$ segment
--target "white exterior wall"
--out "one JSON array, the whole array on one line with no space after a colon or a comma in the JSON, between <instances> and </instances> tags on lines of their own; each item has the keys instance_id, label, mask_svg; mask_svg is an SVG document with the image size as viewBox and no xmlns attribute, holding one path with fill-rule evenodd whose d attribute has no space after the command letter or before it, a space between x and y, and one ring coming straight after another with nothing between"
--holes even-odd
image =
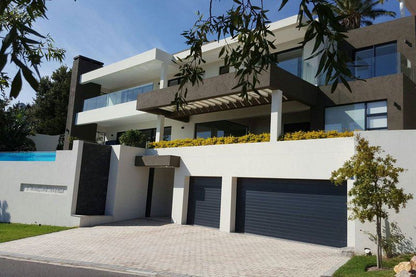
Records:
<instances>
[{"instance_id":1,"label":"white exterior wall","mask_svg":"<svg viewBox=\"0 0 416 277\"><path fill-rule=\"evenodd\" d=\"M172 218L175 223L186 224L189 183L189 176L222 176L222 200L220 229L228 232L234 230L235 202L235 177L277 178L304 179L330 179L330 172L338 168L354 154L354 138L338 138L334 139L323 139L299 141L288 141L272 143L255 143L173 148L147 150L145 154L170 155L176 155L181 157L181 166L175 170L172 210ZM351 238L348 242L349 246L353 246ZM349 221L349 225L354 223Z\"/></svg>"},{"instance_id":2,"label":"white exterior wall","mask_svg":"<svg viewBox=\"0 0 416 277\"><path fill-rule=\"evenodd\" d=\"M397 222L402 232L405 236L409 247L404 247L403 250L409 250L412 252L416 251L416 182L416 164L415 160L416 154L416 130L391 130L387 131L376 131L358 132L361 136L369 140L371 145L378 145L388 154L392 155L397 161L396 165L407 170L401 174L399 178L399 187L403 188L405 193L412 193L415 199L409 201L405 208L400 210L397 215L393 209L389 214L389 222ZM370 248L374 254L376 251L375 246L368 238L365 232L369 232L375 235L375 222L362 224L357 220L355 229L356 249L359 252L363 252L366 247Z\"/></svg>"},{"instance_id":3,"label":"white exterior wall","mask_svg":"<svg viewBox=\"0 0 416 277\"><path fill-rule=\"evenodd\" d=\"M56 151L56 161L48 162L0 161L0 175L2 179L0 187L0 200L1 204L0 215L0 221L7 222L5 221L32 224L54 225L65 226L78 226L80 218L72 216L72 211L76 202L76 197L81 159L82 143L75 140L72 151ZM21 184L38 185L44 185L51 189L56 188L53 186L61 186L66 187L63 193L48 191L41 192L37 191L21 191Z\"/></svg>"},{"instance_id":4,"label":"white exterior wall","mask_svg":"<svg viewBox=\"0 0 416 277\"><path fill-rule=\"evenodd\" d=\"M136 167L134 164L135 157L144 154L144 149L118 145L112 147L110 170L106 204L106 215L112 215L111 221L118 221L136 218L144 217L145 213L146 205L148 174L148 168Z\"/></svg>"}]
</instances>

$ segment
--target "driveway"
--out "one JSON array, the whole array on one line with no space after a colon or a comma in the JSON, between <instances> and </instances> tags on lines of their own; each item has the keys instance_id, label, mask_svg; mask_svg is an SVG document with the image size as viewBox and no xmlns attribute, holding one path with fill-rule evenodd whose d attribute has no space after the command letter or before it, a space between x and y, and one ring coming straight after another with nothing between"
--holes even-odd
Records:
<instances>
[{"instance_id":1,"label":"driveway","mask_svg":"<svg viewBox=\"0 0 416 277\"><path fill-rule=\"evenodd\" d=\"M348 260L348 257L343 256L340 249L248 234L228 233L213 229L203 227L172 224L165 221L140 219L109 225L74 229L0 244L0 256L8 256L57 263L101 268L152 276L296 276L319 276L336 266Z\"/></svg>"}]
</instances>

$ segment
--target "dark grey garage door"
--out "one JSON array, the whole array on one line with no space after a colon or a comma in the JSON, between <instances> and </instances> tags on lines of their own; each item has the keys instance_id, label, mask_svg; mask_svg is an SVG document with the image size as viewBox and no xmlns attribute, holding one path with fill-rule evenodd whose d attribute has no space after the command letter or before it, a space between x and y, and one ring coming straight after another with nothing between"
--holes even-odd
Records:
<instances>
[{"instance_id":1,"label":"dark grey garage door","mask_svg":"<svg viewBox=\"0 0 416 277\"><path fill-rule=\"evenodd\" d=\"M221 192L221 185L222 179L218 177L191 177L190 179L187 224L219 228L220 218Z\"/></svg>"},{"instance_id":2,"label":"dark grey garage door","mask_svg":"<svg viewBox=\"0 0 416 277\"><path fill-rule=\"evenodd\" d=\"M275 179L239 178L237 188L236 231L276 237L338 247L344 247L347 243L347 206L346 185L336 186L326 180L297 180Z\"/></svg>"}]
</instances>

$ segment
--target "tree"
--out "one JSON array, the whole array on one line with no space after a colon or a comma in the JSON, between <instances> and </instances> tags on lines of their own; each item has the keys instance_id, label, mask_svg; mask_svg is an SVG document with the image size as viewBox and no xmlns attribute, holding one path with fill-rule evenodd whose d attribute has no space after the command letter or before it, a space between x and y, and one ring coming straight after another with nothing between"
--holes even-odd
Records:
<instances>
[{"instance_id":1,"label":"tree","mask_svg":"<svg viewBox=\"0 0 416 277\"><path fill-rule=\"evenodd\" d=\"M136 147L142 147L142 148L146 147L147 140L147 136L138 130L128 130L121 135L119 141L124 145Z\"/></svg>"},{"instance_id":2,"label":"tree","mask_svg":"<svg viewBox=\"0 0 416 277\"><path fill-rule=\"evenodd\" d=\"M174 100L178 108L185 104L188 91L187 84L198 85L203 82L204 71L202 66L205 62L201 47L213 37L218 40L231 36L227 43L221 50L218 56L224 60L224 65L235 69L237 82L236 88L240 88L242 98L248 98L248 91L257 92L258 76L267 70L271 65L276 63L275 46L274 42L277 39L268 28L269 21L268 16L269 11L264 9L263 0L233 0L233 6L223 14L217 15L213 14L213 0L209 0L209 14L206 18L200 14L193 27L182 34L190 48L190 53L186 58L178 60L179 70L177 76L182 78ZM336 13L334 9L334 0L299 0L298 27L306 30L302 44L313 43L314 47L310 58L320 55L320 61L316 76L324 76L325 84L332 84L331 88L333 92L341 81L351 92L350 86L347 81L356 79L347 65L350 60L342 51L338 51L338 47L347 37L346 33L347 29L342 25L343 16ZM287 4L289 0L282 0L280 7L275 8L280 12Z\"/></svg>"},{"instance_id":3,"label":"tree","mask_svg":"<svg viewBox=\"0 0 416 277\"><path fill-rule=\"evenodd\" d=\"M0 0L0 36L2 40L0 51L0 91L4 92L5 88L10 86L10 98L16 98L21 90L22 86L22 75L35 91L38 87L38 81L34 76L34 71L39 78L40 76L38 68L41 63L46 60L55 60L62 61L64 57L64 50L53 46L53 39L49 36L44 36L33 29L33 24L37 19L46 18L46 9L45 0ZM4 71L5 67L8 63L16 66L18 70L10 84L9 73Z\"/></svg>"},{"instance_id":4,"label":"tree","mask_svg":"<svg viewBox=\"0 0 416 277\"><path fill-rule=\"evenodd\" d=\"M410 194L406 194L403 189L397 187L399 175L405 169L395 166L396 160L390 155L382 156L383 151L380 146L370 146L369 141L357 135L356 153L350 160L346 161L342 167L331 173L331 181L338 185L340 185L350 178L354 178L354 184L347 194L352 198L349 203L352 214L350 219L357 219L364 223L366 221L373 222L374 218L376 222L377 264L378 269L382 267L382 234L381 223L382 219L387 219L389 214L389 209L393 209L397 214L401 207L405 207L406 203L414 197Z\"/></svg>"},{"instance_id":5,"label":"tree","mask_svg":"<svg viewBox=\"0 0 416 277\"><path fill-rule=\"evenodd\" d=\"M348 30L355 29L364 26L372 25L372 21L378 17L382 16L386 16L395 17L396 13L391 11L387 11L383 9L377 9L376 6L380 4L380 0L335 0L334 2L333 8L336 14L342 17L341 24Z\"/></svg>"},{"instance_id":6,"label":"tree","mask_svg":"<svg viewBox=\"0 0 416 277\"><path fill-rule=\"evenodd\" d=\"M31 106L34 125L34 132L42 134L55 135L64 134L65 130L67 113L71 76L71 70L64 66L62 66L52 73L51 78L47 77L41 78L34 102L32 108Z\"/></svg>"},{"instance_id":7,"label":"tree","mask_svg":"<svg viewBox=\"0 0 416 277\"><path fill-rule=\"evenodd\" d=\"M0 151L29 151L36 150L34 142L27 137L31 134L31 127L30 120L27 115L28 108L25 104L19 103L12 105L14 106L8 107L10 101L3 94L0 98Z\"/></svg>"}]
</instances>

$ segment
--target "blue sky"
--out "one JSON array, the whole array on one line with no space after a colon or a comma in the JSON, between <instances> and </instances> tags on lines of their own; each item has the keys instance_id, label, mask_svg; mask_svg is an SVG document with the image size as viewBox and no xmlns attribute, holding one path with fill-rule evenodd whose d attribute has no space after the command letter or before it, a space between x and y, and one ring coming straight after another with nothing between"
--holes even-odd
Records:
<instances>
[{"instance_id":1,"label":"blue sky","mask_svg":"<svg viewBox=\"0 0 416 277\"><path fill-rule=\"evenodd\" d=\"M76 0L53 0L47 1L48 13L48 20L43 20L36 23L35 28L43 34L50 34L54 39L57 46L66 49L65 65L72 66L73 56L83 55L109 64L135 55L139 53L156 47L171 53L177 52L186 48L181 32L190 28L196 19L196 10L207 15L209 0ZM287 5L281 12L276 12L281 0L265 0L265 5L270 10L269 15L270 19L274 21L297 14L299 0L290 0ZM26 83L17 100L25 103L32 102L35 93ZM61 64L54 62L46 62L41 66L41 76L50 75L54 69L58 68ZM221 12L231 5L231 0L216 0L215 5L215 12ZM392 10L399 14L399 3L395 0L388 0L383 9ZM385 21L385 17L376 21Z\"/></svg>"}]
</instances>

